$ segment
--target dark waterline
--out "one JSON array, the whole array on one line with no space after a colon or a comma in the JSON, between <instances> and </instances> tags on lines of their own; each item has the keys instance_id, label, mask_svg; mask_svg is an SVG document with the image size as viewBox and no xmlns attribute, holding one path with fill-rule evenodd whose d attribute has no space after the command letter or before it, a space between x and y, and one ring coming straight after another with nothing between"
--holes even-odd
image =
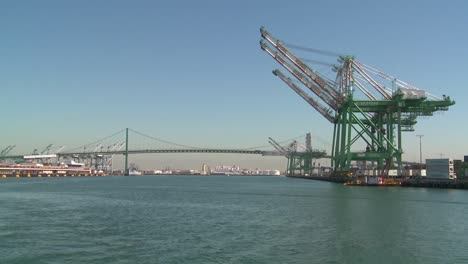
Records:
<instances>
[{"instance_id":1,"label":"dark waterline","mask_svg":"<svg viewBox=\"0 0 468 264\"><path fill-rule=\"evenodd\" d=\"M331 183L281 177L145 176L141 177L107 177L8 179L0 181L0 263L221 263L468 263L468 229L465 223L468 215L468 191L435 189L348 187Z\"/></svg>"}]
</instances>

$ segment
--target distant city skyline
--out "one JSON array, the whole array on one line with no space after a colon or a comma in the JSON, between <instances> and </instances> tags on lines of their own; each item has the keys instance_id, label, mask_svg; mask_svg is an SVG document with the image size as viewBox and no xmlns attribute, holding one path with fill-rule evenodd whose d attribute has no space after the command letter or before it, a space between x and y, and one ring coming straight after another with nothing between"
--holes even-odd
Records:
<instances>
[{"instance_id":1,"label":"distant city skyline","mask_svg":"<svg viewBox=\"0 0 468 264\"><path fill-rule=\"evenodd\" d=\"M466 128L461 121L468 109L463 100L467 98L465 75L468 56L468 36L464 34L468 19L465 13L468 8L466 1L440 1L410 2L400 0L356 3L345 1L294 1L286 3L282 1L255 2L249 1L169 1L85 1L67 2L47 0L38 2L0 2L0 22L3 34L0 52L1 89L4 109L0 148L16 144L16 152L28 152L48 145L77 147L127 127L173 142L202 147L249 147L267 145L269 136L282 141L311 131L316 138L315 147L322 148L332 141L333 126L272 74L272 70L281 67L259 49L260 27L264 26L274 35L285 42L352 55L366 63L439 96L448 95L457 102L449 111L431 117L419 119L415 132L404 133L404 160L419 161L419 139L416 135L422 134L422 159L444 156L460 159L467 153ZM285 169L285 158L276 157L200 154L135 156L134 162L140 164L172 164L176 167L187 168L204 163L238 165L242 167ZM318 57L314 54L302 53L308 58L334 62L335 58ZM312 64L320 73L331 74L330 67Z\"/></svg>"}]
</instances>

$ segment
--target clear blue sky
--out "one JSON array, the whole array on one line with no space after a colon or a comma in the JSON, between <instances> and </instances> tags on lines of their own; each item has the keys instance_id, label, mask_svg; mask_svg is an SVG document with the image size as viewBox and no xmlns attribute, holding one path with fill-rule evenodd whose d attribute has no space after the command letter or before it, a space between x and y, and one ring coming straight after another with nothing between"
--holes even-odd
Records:
<instances>
[{"instance_id":1,"label":"clear blue sky","mask_svg":"<svg viewBox=\"0 0 468 264\"><path fill-rule=\"evenodd\" d=\"M416 127L416 132L405 134L405 160L419 160L419 144L415 134L423 134L424 158L439 157L438 152L458 159L468 153L467 128L464 114L468 112L467 100L468 22L468 2L464 1L160 1L44 1L1 1L0 6L0 80L3 114L0 147L16 143L18 150L30 151L48 144L78 146L127 127L182 144L218 147L246 147L266 144L268 135L281 140L309 132L332 142L332 126L270 72L279 65L259 48L259 26L265 26L273 35L286 42L353 55L360 60L437 95L448 94L458 102L450 111L421 121Z\"/></svg>"}]
</instances>

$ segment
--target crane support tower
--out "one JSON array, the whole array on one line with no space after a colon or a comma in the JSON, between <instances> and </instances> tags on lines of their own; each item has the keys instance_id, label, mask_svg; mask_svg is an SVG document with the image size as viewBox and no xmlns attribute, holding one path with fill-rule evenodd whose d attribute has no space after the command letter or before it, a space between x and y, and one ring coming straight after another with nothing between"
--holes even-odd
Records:
<instances>
[{"instance_id":1,"label":"crane support tower","mask_svg":"<svg viewBox=\"0 0 468 264\"><path fill-rule=\"evenodd\" d=\"M274 138L269 137L269 142L279 153L287 158L287 167L286 171L288 176L313 175L314 171L318 171L320 168L316 167L313 160L324 158L326 155L326 151L316 149L312 149L311 138L311 134L307 132L306 137L306 142L305 151L298 151L298 144L295 140L286 147L281 146L278 142L273 139Z\"/></svg>"},{"instance_id":2,"label":"crane support tower","mask_svg":"<svg viewBox=\"0 0 468 264\"><path fill-rule=\"evenodd\" d=\"M382 176L388 175L388 169L397 169L401 176L403 147L402 138L402 132L413 131L419 116L432 116L435 111L447 111L455 102L445 95L441 98L431 95L420 89L372 67L358 61L352 56L338 56L339 65L332 67L337 76L334 81L328 79L314 70L288 49L287 45L272 36L263 26L260 30L261 36L260 47L282 66L291 75L307 88L306 91L294 83L292 79L277 69L272 72L283 81L331 123L334 125L333 140L331 154L331 165L335 176L353 175L352 164L358 161L368 163Z\"/></svg>"}]
</instances>

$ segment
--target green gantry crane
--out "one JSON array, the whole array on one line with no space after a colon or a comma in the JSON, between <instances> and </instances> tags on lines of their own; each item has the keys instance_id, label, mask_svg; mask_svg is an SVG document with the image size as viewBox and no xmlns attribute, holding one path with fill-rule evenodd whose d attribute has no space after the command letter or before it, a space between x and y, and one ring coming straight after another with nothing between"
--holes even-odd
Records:
<instances>
[{"instance_id":1,"label":"green gantry crane","mask_svg":"<svg viewBox=\"0 0 468 264\"><path fill-rule=\"evenodd\" d=\"M435 111L447 111L455 102L445 95L441 98L433 96L418 88L360 62L351 56L339 56L339 66L334 66L333 70L337 73L335 81L329 80L311 68L289 50L285 44L273 37L262 27L260 31L263 39L260 43L261 48L265 51L289 72L296 79L310 90L315 96L309 95L278 69L272 72L282 80L330 122L334 124L333 142L331 156L331 163L335 176L352 175L352 163L358 161L368 163L383 176L388 175L388 170L396 168L401 176L403 147L402 143L402 132L413 130L419 116L432 116ZM390 83L390 88L377 81L377 78ZM378 97L370 91L378 92ZM294 171L291 166L289 171Z\"/></svg>"},{"instance_id":2,"label":"green gantry crane","mask_svg":"<svg viewBox=\"0 0 468 264\"><path fill-rule=\"evenodd\" d=\"M269 142L279 153L287 158L287 167L286 171L287 175L292 176L305 175L310 176L314 175L314 169L316 174L320 174L319 170L323 169L314 165L313 160L324 158L326 156L326 152L324 150L312 149L311 138L311 134L307 132L306 137L306 146L304 151L298 151L298 144L295 140L286 147L281 146L278 142L276 142L273 138L269 137Z\"/></svg>"}]
</instances>

